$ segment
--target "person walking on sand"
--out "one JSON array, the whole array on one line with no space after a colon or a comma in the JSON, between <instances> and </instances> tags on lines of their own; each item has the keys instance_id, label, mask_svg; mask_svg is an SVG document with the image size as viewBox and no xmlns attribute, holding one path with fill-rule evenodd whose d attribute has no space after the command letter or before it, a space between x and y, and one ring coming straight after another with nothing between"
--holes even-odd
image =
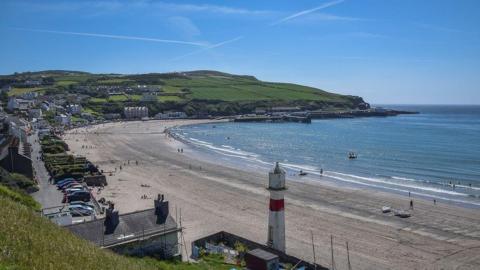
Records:
<instances>
[{"instance_id":1,"label":"person walking on sand","mask_svg":"<svg viewBox=\"0 0 480 270\"><path fill-rule=\"evenodd\" d=\"M413 200L410 200L410 209L413 210L414 209L413 204Z\"/></svg>"}]
</instances>

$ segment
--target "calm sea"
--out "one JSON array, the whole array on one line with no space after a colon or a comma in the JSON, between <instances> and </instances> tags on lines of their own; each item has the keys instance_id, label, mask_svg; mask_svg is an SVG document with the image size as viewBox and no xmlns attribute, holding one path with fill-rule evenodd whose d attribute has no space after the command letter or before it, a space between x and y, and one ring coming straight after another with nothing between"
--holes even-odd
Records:
<instances>
[{"instance_id":1,"label":"calm sea","mask_svg":"<svg viewBox=\"0 0 480 270\"><path fill-rule=\"evenodd\" d=\"M325 177L318 176L321 168L326 176L338 184L347 184L365 188L380 189L406 195L410 192L414 196L419 196L471 206L480 207L480 106L388 106L384 107L407 110L420 111L419 115L402 115L397 117L314 120L312 124L290 123L235 123L209 124L179 127L173 131L191 143L197 149L228 165L243 167L259 170L271 168L273 162L278 161L287 169L291 180L299 179L298 173L301 169L309 174L305 178L315 181L324 181ZM348 160L348 154L351 150L359 155L356 160Z\"/></svg>"}]
</instances>

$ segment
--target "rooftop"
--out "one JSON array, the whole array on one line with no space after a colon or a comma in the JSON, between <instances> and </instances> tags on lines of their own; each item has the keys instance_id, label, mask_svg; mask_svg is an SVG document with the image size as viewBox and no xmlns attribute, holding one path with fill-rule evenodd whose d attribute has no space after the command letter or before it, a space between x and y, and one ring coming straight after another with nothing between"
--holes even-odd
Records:
<instances>
[{"instance_id":1,"label":"rooftop","mask_svg":"<svg viewBox=\"0 0 480 270\"><path fill-rule=\"evenodd\" d=\"M106 218L99 219L77 224L69 225L64 228L66 228L78 236L95 243L100 246L114 246L114 245L130 241L138 240L140 238L147 238L152 236L161 235L180 230L175 221L169 214L163 222L155 212L155 208L145 210L119 215L119 223L108 233L106 233Z\"/></svg>"}]
</instances>

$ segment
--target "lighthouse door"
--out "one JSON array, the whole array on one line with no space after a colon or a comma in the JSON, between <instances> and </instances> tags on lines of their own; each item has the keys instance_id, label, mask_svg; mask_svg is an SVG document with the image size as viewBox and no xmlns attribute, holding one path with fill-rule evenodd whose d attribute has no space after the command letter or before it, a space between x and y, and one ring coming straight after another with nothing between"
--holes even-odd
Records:
<instances>
[{"instance_id":1,"label":"lighthouse door","mask_svg":"<svg viewBox=\"0 0 480 270\"><path fill-rule=\"evenodd\" d=\"M267 245L272 246L273 244L273 226L268 226L268 241Z\"/></svg>"}]
</instances>

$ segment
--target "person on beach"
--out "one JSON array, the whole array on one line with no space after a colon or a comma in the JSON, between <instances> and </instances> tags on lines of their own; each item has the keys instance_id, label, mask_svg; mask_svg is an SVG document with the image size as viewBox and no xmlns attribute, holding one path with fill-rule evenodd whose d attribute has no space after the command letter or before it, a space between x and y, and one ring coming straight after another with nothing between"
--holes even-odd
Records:
<instances>
[{"instance_id":1,"label":"person on beach","mask_svg":"<svg viewBox=\"0 0 480 270\"><path fill-rule=\"evenodd\" d=\"M410 200L410 209L413 210L413 200Z\"/></svg>"},{"instance_id":2,"label":"person on beach","mask_svg":"<svg viewBox=\"0 0 480 270\"><path fill-rule=\"evenodd\" d=\"M411 194L409 190L408 195L410 198L411 196Z\"/></svg>"},{"instance_id":3,"label":"person on beach","mask_svg":"<svg viewBox=\"0 0 480 270\"><path fill-rule=\"evenodd\" d=\"M323 176L323 168L321 168L320 171L320 175Z\"/></svg>"},{"instance_id":4,"label":"person on beach","mask_svg":"<svg viewBox=\"0 0 480 270\"><path fill-rule=\"evenodd\" d=\"M436 205L436 199L433 199L434 205Z\"/></svg>"}]
</instances>

